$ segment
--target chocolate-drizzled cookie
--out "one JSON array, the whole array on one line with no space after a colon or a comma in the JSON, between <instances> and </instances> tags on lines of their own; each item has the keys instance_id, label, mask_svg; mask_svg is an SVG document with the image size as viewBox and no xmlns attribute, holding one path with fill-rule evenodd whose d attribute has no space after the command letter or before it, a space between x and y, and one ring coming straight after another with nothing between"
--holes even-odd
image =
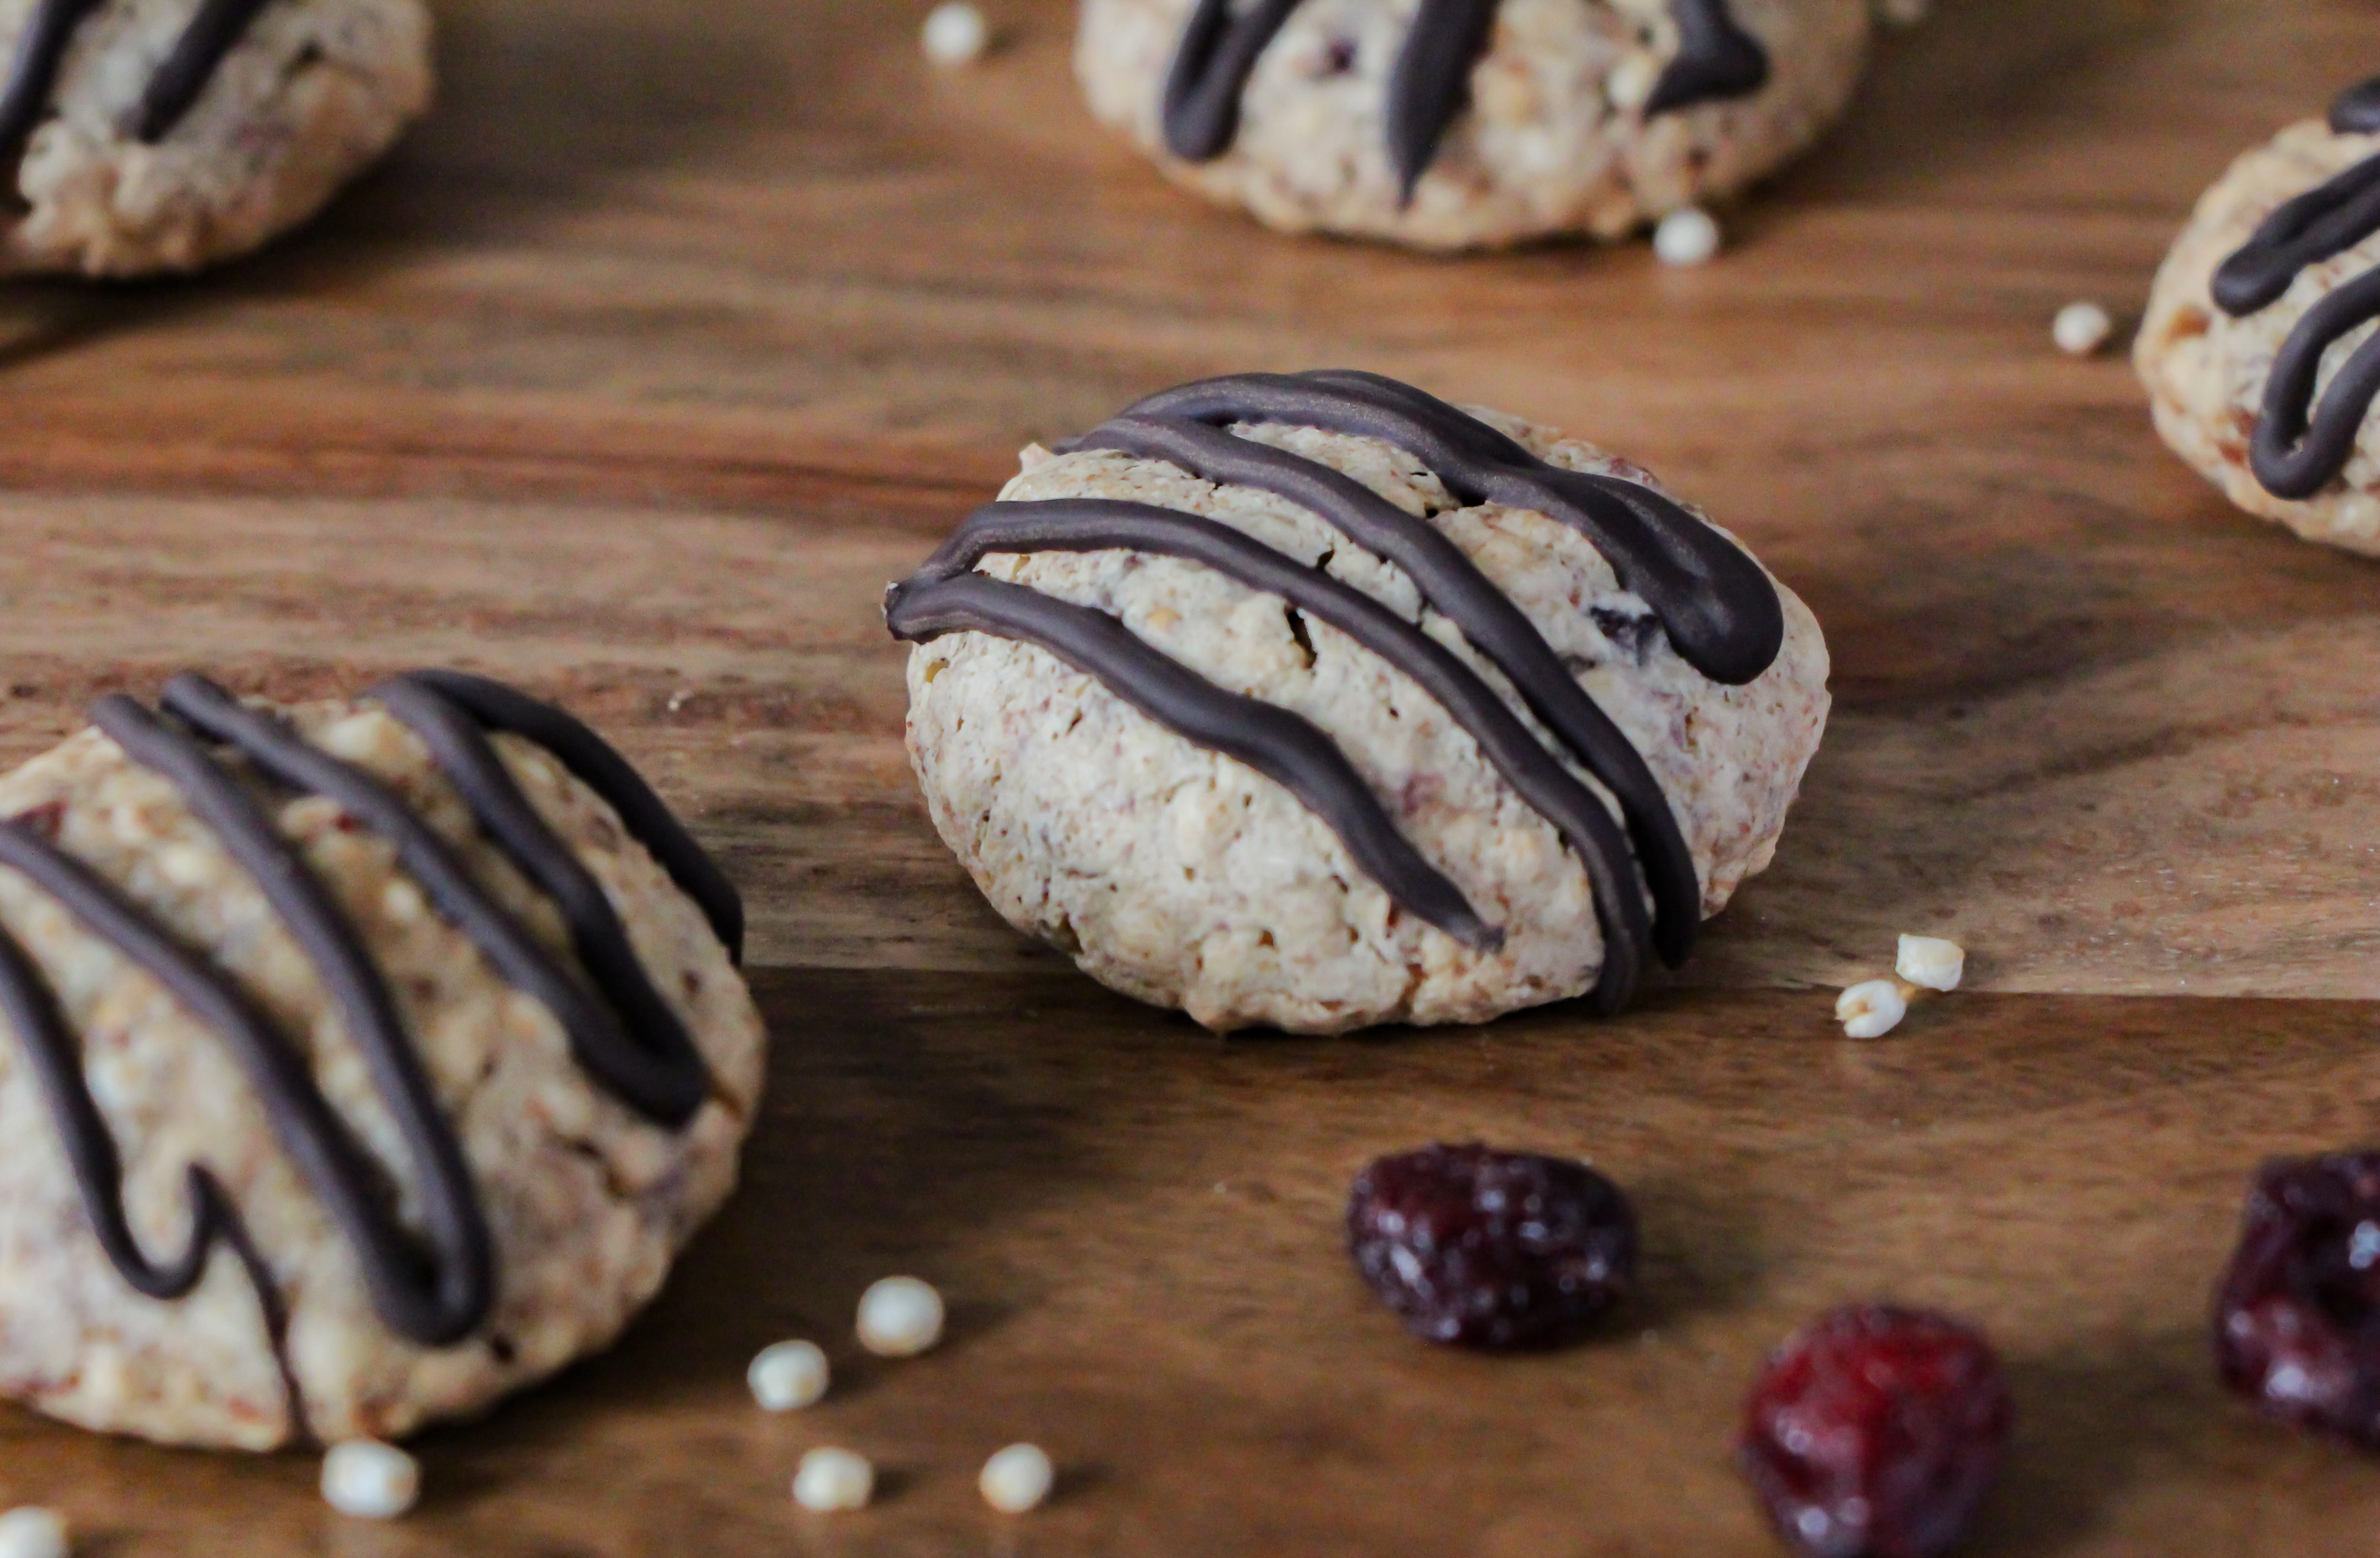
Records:
<instances>
[{"instance_id":1,"label":"chocolate-drizzled cookie","mask_svg":"<svg viewBox=\"0 0 2380 1558\"><path fill-rule=\"evenodd\" d=\"M2205 197L2160 272L2135 354L2166 440L2247 510L2281 520L2309 537L2380 554L2380 466L2367 435L2380 386L2380 348L2365 338L2338 350L2380 320L2380 79L2343 91L2325 120L2301 123L2241 158Z\"/></svg>"},{"instance_id":2,"label":"chocolate-drizzled cookie","mask_svg":"<svg viewBox=\"0 0 2380 1558\"><path fill-rule=\"evenodd\" d=\"M1127 130L1184 182L1246 205L1272 225L1366 234L1436 248L1488 245L1572 230L1613 236L1679 206L1730 193L1796 151L1833 116L1855 79L1868 33L1868 9L1853 0L1087 0L1077 46L1077 72L1099 116Z\"/></svg>"},{"instance_id":3,"label":"chocolate-drizzled cookie","mask_svg":"<svg viewBox=\"0 0 2380 1558\"><path fill-rule=\"evenodd\" d=\"M91 730L0 781L0 1110L19 1146L0 1158L0 1387L61 1417L165 1440L265 1447L297 1437L394 1433L484 1403L606 1341L657 1285L675 1247L726 1190L759 1082L759 1022L734 966L742 917L735 889L620 756L570 716L483 678L425 670L388 680L358 702L283 709L242 701L195 674L171 680L155 709L119 694L94 707Z\"/></svg>"},{"instance_id":4,"label":"chocolate-drizzled cookie","mask_svg":"<svg viewBox=\"0 0 2380 1558\"><path fill-rule=\"evenodd\" d=\"M913 643L911 753L941 833L1002 912L1126 992L1184 1007L1208 1025L1337 1030L1382 1021L1458 1021L1591 990L1606 1011L1624 1005L1652 958L1682 961L1700 924L1767 854L1824 720L1825 649L1808 612L1733 540L1633 467L1523 423L1462 409L1375 374L1335 371L1213 379L1157 394L1051 453L1028 450L1026 473L886 598L889 627Z\"/></svg>"},{"instance_id":5,"label":"chocolate-drizzled cookie","mask_svg":"<svg viewBox=\"0 0 2380 1558\"><path fill-rule=\"evenodd\" d=\"M191 269L249 251L310 217L343 183L378 158L430 101L429 15L421 0L191 0L182 5L115 0L29 0L13 28L0 21L0 166L8 170L6 212L0 216L0 271L128 275Z\"/></svg>"}]
</instances>

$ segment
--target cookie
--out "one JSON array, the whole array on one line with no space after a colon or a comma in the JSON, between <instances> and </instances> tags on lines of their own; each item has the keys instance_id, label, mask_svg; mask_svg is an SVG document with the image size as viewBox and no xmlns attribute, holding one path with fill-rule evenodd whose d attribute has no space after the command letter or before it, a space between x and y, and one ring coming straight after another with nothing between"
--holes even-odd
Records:
<instances>
[{"instance_id":1,"label":"cookie","mask_svg":"<svg viewBox=\"0 0 2380 1558\"><path fill-rule=\"evenodd\" d=\"M2202 200L2159 271L2135 348L2135 360L2164 441L2245 511L2283 523L2307 538L2380 556L2380 438L2369 415L2380 385L2380 347L2361 332L2380 319L2380 79L2344 92L2325 120L2303 121L2240 158Z\"/></svg>"},{"instance_id":2,"label":"cookie","mask_svg":"<svg viewBox=\"0 0 2380 1558\"><path fill-rule=\"evenodd\" d=\"M0 271L123 277L188 271L249 252L314 216L339 187L383 154L431 98L431 19L422 0L0 0L0 42L13 63L0 92L0 165L16 168L9 213L0 219Z\"/></svg>"},{"instance_id":3,"label":"cookie","mask_svg":"<svg viewBox=\"0 0 2380 1558\"><path fill-rule=\"evenodd\" d=\"M201 677L176 677L156 712L127 696L103 700L89 729L0 779L0 1392L73 1422L165 1442L261 1450L296 1441L399 1436L431 1420L470 1413L609 1343L662 1283L675 1252L730 1190L760 1084L764 1034L735 962L742 914L734 890L622 758L570 717L490 681L416 671L354 700L284 707L237 700Z\"/></svg>"},{"instance_id":4,"label":"cookie","mask_svg":"<svg viewBox=\"0 0 2380 1558\"><path fill-rule=\"evenodd\" d=\"M1590 992L1606 1012L1624 1005L1654 954L1675 965L1745 877L1766 867L1825 722L1828 654L1810 611L1730 537L1634 465L1515 417L1453 406L1378 375L1333 371L1211 379L1157 394L1056 452L1027 448L1020 475L886 600L890 630L910 642L908 747L935 826L999 912L1115 988L1224 1030L1260 1025L1322 1033L1384 1022L1466 1022Z\"/></svg>"},{"instance_id":5,"label":"cookie","mask_svg":"<svg viewBox=\"0 0 2380 1558\"><path fill-rule=\"evenodd\" d=\"M1673 210L1730 197L1804 149L1840 115L1861 72L1872 27L1868 0L1260 0L1234 9L1228 0L1083 0L1075 69L1095 116L1129 136L1177 181L1285 231L1324 230L1441 250L1502 246L1549 235L1583 233L1613 240Z\"/></svg>"}]
</instances>

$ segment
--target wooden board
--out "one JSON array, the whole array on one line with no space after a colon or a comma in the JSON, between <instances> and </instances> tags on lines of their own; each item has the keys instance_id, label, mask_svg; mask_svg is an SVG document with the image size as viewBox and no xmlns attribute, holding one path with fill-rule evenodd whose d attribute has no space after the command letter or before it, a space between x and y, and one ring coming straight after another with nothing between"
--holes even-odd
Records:
<instances>
[{"instance_id":1,"label":"wooden board","mask_svg":"<svg viewBox=\"0 0 2380 1558\"><path fill-rule=\"evenodd\" d=\"M429 1435L430 1499L401 1526L345 1523L312 1496L313 1460L166 1453L0 1411L0 1501L59 1504L105 1553L567 1553L1619 1555L1774 1552L1727 1464L1735 1403L1760 1353L1815 1307L1868 1295L1949 1305L1989 1326L2013 1365L2021 1430L1976 1554L2363 1554L2380 1516L2380 1465L2262 1426L2212 1385L2203 1313L2248 1171L2265 1154L2366 1140L2380 1101L2378 570L2235 514L2157 446L2126 366L2054 354L2046 320L2074 296L2132 308L2189 203L2231 155L2370 66L2380 14L2367 0L1955 0L1884 50L1852 122L1730 223L1730 256L1694 273L1572 245L1454 263L1270 234L1177 194L1087 124L1068 80L1062 0L1002 0L1008 47L973 72L929 73L905 5L722 0L694 17L634 0L459 0L442 8L443 105L397 159L304 237L213 278L148 287L14 286L0 294L0 760L39 751L96 694L199 664L259 691L327 693L424 660L479 665L569 701L642 761L746 886L776 1061L744 1190L621 1348L476 1424ZM1687 975L1618 1022L1557 1008L1482 1029L1341 1041L1220 1040L1102 993L995 921L929 832L900 754L901 679L876 597L1010 468L1014 451L1186 376L1331 363L1370 367L1568 427L1649 463L1741 531L1816 608L1835 655L1836 718L1773 869L1714 925ZM1637 1192L1650 1248L1645 1295L1599 1346L1519 1362L1446 1354L1409 1342L1357 1286L1339 1247L1346 1180L1378 1152L1466 1136L1589 1155ZM1882 970L1899 930L1943 930L1973 948L1973 992L1928 1006L1888 1041L1850 1044L1828 1020L1831 984ZM915 1364L871 1363L847 1339L858 1289L895 1268L933 1277L958 1305L952 1344ZM829 1344L844 1383L816 1412L769 1419L742 1393L749 1353L795 1332ZM890 1468L880 1505L840 1520L800 1516L784 1492L801 1449L836 1440ZM1063 1496L1026 1522L990 1516L971 1488L983 1455L1021 1436L1059 1455Z\"/></svg>"}]
</instances>

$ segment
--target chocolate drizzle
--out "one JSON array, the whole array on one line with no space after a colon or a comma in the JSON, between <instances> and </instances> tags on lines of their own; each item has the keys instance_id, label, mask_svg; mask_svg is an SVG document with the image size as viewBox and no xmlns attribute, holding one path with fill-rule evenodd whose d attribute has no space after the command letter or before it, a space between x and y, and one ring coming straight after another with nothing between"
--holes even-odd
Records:
<instances>
[{"instance_id":1,"label":"chocolate drizzle","mask_svg":"<svg viewBox=\"0 0 2380 1558\"><path fill-rule=\"evenodd\" d=\"M625 1105L662 1126L682 1126L709 1093L709 1073L681 1022L660 1003L599 887L522 797L484 731L521 730L614 806L625 827L677 880L716 878L716 870L611 748L568 716L492 682L445 672L418 672L384 682L371 694L422 738L484 834L558 905L594 991L486 894L451 846L380 779L307 743L279 717L247 707L203 677L176 676L160 700L170 720L119 694L101 701L91 718L134 763L164 776L256 885L316 972L404 1142L423 1226L418 1236L398 1219L391 1179L322 1095L309 1058L223 970L115 886L48 839L38 816L0 821L0 864L30 879L95 935L148 972L189 1014L223 1040L261 1101L284 1150L354 1247L378 1311L392 1329L424 1347L452 1344L479 1328L494 1299L493 1244L460 1147L377 965L346 915L214 748L228 747L273 784L332 800L348 818L387 839L439 911L469 937L502 977L552 1009L582 1067ZM122 1205L122 1167L55 996L22 946L0 928L0 1006L33 1067L100 1244L127 1283L152 1298L176 1298L195 1286L215 1240L230 1242L255 1281L277 1342L282 1312L277 1293L220 1183L200 1165L188 1169L190 1227L183 1250L160 1264L138 1248ZM726 939L740 920L732 889L714 880L704 906Z\"/></svg>"},{"instance_id":2,"label":"chocolate drizzle","mask_svg":"<svg viewBox=\"0 0 2380 1558\"><path fill-rule=\"evenodd\" d=\"M188 113L223 61L237 45L267 0L204 0L146 88L131 127L143 143L161 141ZM5 86L0 88L0 159L14 164L50 108L50 101L77 27L106 0L39 0L19 36Z\"/></svg>"},{"instance_id":3,"label":"chocolate drizzle","mask_svg":"<svg viewBox=\"0 0 2380 1558\"><path fill-rule=\"evenodd\" d=\"M1501 939L1450 882L1409 846L1341 752L1303 718L1223 689L1162 656L1110 615L973 573L984 555L1126 550L1196 561L1331 625L1393 665L1445 707L1523 799L1553 825L1586 865L1608 951L1596 998L1608 1010L1624 1005L1638 980L1647 945L1674 965L1689 953L1700 921L1700 885L1676 818L1649 767L1520 610L1436 528L1328 465L1225 431L1234 422L1285 422L1378 438L1415 454L1463 502L1496 501L1544 512L1592 538L1683 656L1718 681L1749 682L1772 663L1782 641L1782 610L1767 576L1725 537L1645 487L1554 468L1483 423L1416 390L1371 374L1330 372L1208 380L1154 396L1064 447L1163 460L1205 481L1257 488L1293 501L1412 579L1426 600L1504 676L1567 753L1613 794L1626 834L1604 805L1461 658L1369 596L1212 520L1140 503L1086 499L996 503L977 511L915 575L888 593L887 621L894 635L918 643L955 631L981 631L1038 644L1184 737L1237 757L1283 783L1338 832L1359 864L1403 907L1476 948ZM1628 850L1633 841L1654 902L1650 916Z\"/></svg>"},{"instance_id":4,"label":"chocolate drizzle","mask_svg":"<svg viewBox=\"0 0 2380 1558\"><path fill-rule=\"evenodd\" d=\"M1681 36L1680 52L1663 74L1644 106L1648 118L1706 102L1750 96L1767 84L1771 67L1764 47L1736 22L1723 0L1671 0L1671 12Z\"/></svg>"},{"instance_id":5,"label":"chocolate drizzle","mask_svg":"<svg viewBox=\"0 0 2380 1558\"><path fill-rule=\"evenodd\" d=\"M1242 98L1257 62L1299 0L1255 0L1234 15L1232 0L1197 0L1182 36L1163 90L1161 122L1167 147L1184 161L1206 162L1224 154L1236 137ZM1470 74L1489 46L1497 0L1420 0L1415 21L1392 66L1385 103L1385 136L1402 199L1408 202L1453 120L1466 104ZM1681 46L1643 107L1648 118L1707 101L1750 95L1767 83L1770 67L1765 49L1733 19L1724 0L1670 0Z\"/></svg>"},{"instance_id":6,"label":"chocolate drizzle","mask_svg":"<svg viewBox=\"0 0 2380 1558\"><path fill-rule=\"evenodd\" d=\"M2380 344L2365 341L2338 370L2317 409L2314 404L2324 357L2344 337L2380 318L2380 272L2368 272L2310 307L2275 356L2250 453L2251 469L2268 492L2286 500L2309 499L2344 473L2380 386ZM2216 304L2235 319L2253 315L2280 299L2306 269L2337 257L2380 232L2380 155L2374 155L2278 207L2216 272L2209 290ZM2380 134L2380 79L2350 89L2334 103L2328 123L2336 134Z\"/></svg>"}]
</instances>

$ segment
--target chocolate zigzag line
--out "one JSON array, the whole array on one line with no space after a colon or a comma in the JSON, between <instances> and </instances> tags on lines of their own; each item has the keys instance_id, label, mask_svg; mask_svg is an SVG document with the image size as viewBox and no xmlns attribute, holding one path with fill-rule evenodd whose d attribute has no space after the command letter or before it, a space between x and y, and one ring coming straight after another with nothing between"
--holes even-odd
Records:
<instances>
[{"instance_id":1,"label":"chocolate zigzag line","mask_svg":"<svg viewBox=\"0 0 2380 1558\"><path fill-rule=\"evenodd\" d=\"M1469 643L1502 671L1531 710L1618 801L1655 900L1654 945L1664 961L1674 968L1689 955L1699 930L1701 894L1695 866L1674 814L1645 760L1579 684L1530 620L1462 550L1432 526L1328 465L1200 422L1177 417L1126 415L1065 443L1067 450L1108 449L1172 464L1201 480L1268 490L1301 505L1366 550L1396 565L1415 583L1426 601L1456 625Z\"/></svg>"},{"instance_id":2,"label":"chocolate zigzag line","mask_svg":"<svg viewBox=\"0 0 2380 1558\"><path fill-rule=\"evenodd\" d=\"M2310 308L2285 340L2268 374L2260 419L2251 443L2251 470L2268 493L2289 501L2311 498L2343 474L2380 387L2380 354L2367 342L2337 374L2317 413L2314 405L2322 360L2333 344L2380 316L2380 272L2367 272ZM2374 155L2277 207L2214 273L2209 292L2216 305L2234 319L2253 315L2279 299L2307 268L2343 254L2380 231L2380 155ZM2329 117L2330 129L2340 135L2380 133L2380 79L2350 88L2333 103Z\"/></svg>"},{"instance_id":3,"label":"chocolate zigzag line","mask_svg":"<svg viewBox=\"0 0 2380 1558\"><path fill-rule=\"evenodd\" d=\"M1196 381L1145 398L1123 415L1173 417L1220 427L1242 421L1302 425L1380 440L1412 453L1464 504L1492 502L1538 511L1585 535L1613 569L1621 585L1647 602L1679 656L1713 682L1745 685L1767 670L1783 646L1782 607L1764 569L1736 544L1673 501L1640 483L1553 467L1492 428L1414 387L1367 372L1330 369L1292 375L1247 374Z\"/></svg>"},{"instance_id":4,"label":"chocolate zigzag line","mask_svg":"<svg viewBox=\"0 0 2380 1558\"><path fill-rule=\"evenodd\" d=\"M1242 98L1259 57L1297 6L1299 0L1257 0L1234 17L1231 0L1196 0L1162 89L1161 122L1167 147L1187 162L1206 162L1224 154L1236 137ZM1467 98L1470 76L1492 37L1496 0L1421 0L1415 24L1392 67L1385 102L1384 130L1402 201L1407 202ZM1681 47L1646 100L1643 112L1648 119L1706 101L1748 96L1767 83L1770 67L1764 47L1735 21L1723 0L1670 0Z\"/></svg>"},{"instance_id":5,"label":"chocolate zigzag line","mask_svg":"<svg viewBox=\"0 0 2380 1558\"><path fill-rule=\"evenodd\" d=\"M268 0L204 0L147 86L132 126L138 139L152 144L164 139L193 106L205 86ZM106 0L40 0L18 39L5 85L0 87L0 161L14 166L45 113L77 28Z\"/></svg>"},{"instance_id":6,"label":"chocolate zigzag line","mask_svg":"<svg viewBox=\"0 0 2380 1558\"><path fill-rule=\"evenodd\" d=\"M323 797L395 846L400 863L504 979L552 1008L581 1066L625 1105L664 1127L682 1126L710 1093L710 1075L683 1024L660 1002L601 888L521 795L481 729L540 728L555 737L550 753L614 806L626 827L675 878L716 872L674 821L651 828L658 803L601 740L567 715L492 682L445 672L418 672L384 682L371 694L423 739L482 832L558 905L601 1000L489 898L444 839L376 776L310 745L278 717L244 707L209 680L176 676L161 701L181 728L119 694L101 701L91 719L134 762L164 777L255 883L318 973L404 1140L423 1214L419 1238L395 1218L387 1176L322 1094L307 1057L228 974L114 884L56 846L31 817L0 820L0 858L159 982L188 1012L224 1040L262 1103L283 1148L355 1248L376 1309L392 1329L424 1347L452 1344L482 1324L494 1298L492 1242L461 1149L372 956L331 894L207 742L228 745L271 781ZM185 1250L166 1263L152 1262L132 1238L121 1199L121 1165L54 994L22 946L0 927L0 1004L33 1065L96 1236L114 1266L136 1290L164 1299L188 1293L218 1238L232 1244L254 1280L279 1352L279 1298L221 1186L199 1165L188 1167L191 1226ZM729 888L725 905L707 905L724 937L741 919Z\"/></svg>"}]
</instances>

